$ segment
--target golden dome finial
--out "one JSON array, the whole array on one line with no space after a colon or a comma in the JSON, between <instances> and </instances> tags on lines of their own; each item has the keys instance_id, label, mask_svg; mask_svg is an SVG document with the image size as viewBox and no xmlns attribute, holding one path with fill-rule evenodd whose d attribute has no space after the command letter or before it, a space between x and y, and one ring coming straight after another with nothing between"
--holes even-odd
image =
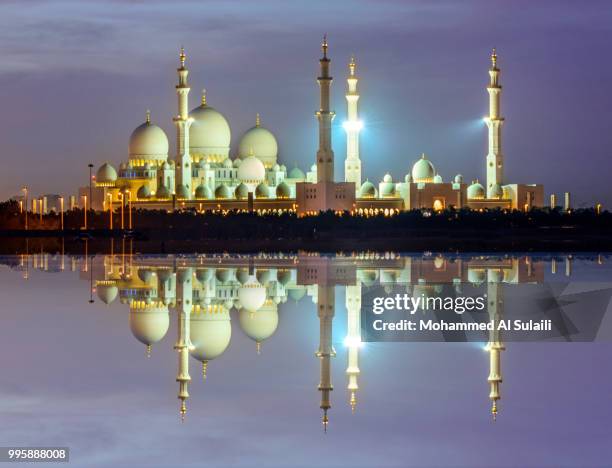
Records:
<instances>
[{"instance_id":1,"label":"golden dome finial","mask_svg":"<svg viewBox=\"0 0 612 468\"><path fill-rule=\"evenodd\" d=\"M492 418L493 416L493 421L496 421L497 416L498 412L498 410L497 406L496 401L493 401L492 407L491 410Z\"/></svg>"},{"instance_id":2,"label":"golden dome finial","mask_svg":"<svg viewBox=\"0 0 612 468\"><path fill-rule=\"evenodd\" d=\"M181 422L184 422L185 420L187 410L186 407L186 403L184 399L182 399L181 402L180 412Z\"/></svg>"},{"instance_id":3,"label":"golden dome finial","mask_svg":"<svg viewBox=\"0 0 612 468\"><path fill-rule=\"evenodd\" d=\"M152 344L148 344L146 347L146 357L149 358L151 357Z\"/></svg>"},{"instance_id":4,"label":"golden dome finial","mask_svg":"<svg viewBox=\"0 0 612 468\"><path fill-rule=\"evenodd\" d=\"M425 153L422 153L421 158L421 159L425 159L426 157Z\"/></svg>"},{"instance_id":5,"label":"golden dome finial","mask_svg":"<svg viewBox=\"0 0 612 468\"><path fill-rule=\"evenodd\" d=\"M179 56L180 62L181 67L184 67L185 63L186 57L185 51L183 46L181 46L180 52Z\"/></svg>"},{"instance_id":6,"label":"golden dome finial","mask_svg":"<svg viewBox=\"0 0 612 468\"><path fill-rule=\"evenodd\" d=\"M497 57L496 48L493 48L492 50L491 57L492 67L495 68L497 67Z\"/></svg>"},{"instance_id":7,"label":"golden dome finial","mask_svg":"<svg viewBox=\"0 0 612 468\"><path fill-rule=\"evenodd\" d=\"M146 123L149 124L151 123L151 112L148 108L146 111Z\"/></svg>"},{"instance_id":8,"label":"golden dome finial","mask_svg":"<svg viewBox=\"0 0 612 468\"><path fill-rule=\"evenodd\" d=\"M351 391L350 398L350 405L352 414L355 414L356 406L357 402L356 398L356 394L355 391Z\"/></svg>"},{"instance_id":9,"label":"golden dome finial","mask_svg":"<svg viewBox=\"0 0 612 468\"><path fill-rule=\"evenodd\" d=\"M202 90L201 100L201 104L202 106L206 106L207 105L206 94L206 90L204 87Z\"/></svg>"},{"instance_id":10,"label":"golden dome finial","mask_svg":"<svg viewBox=\"0 0 612 468\"><path fill-rule=\"evenodd\" d=\"M260 127L261 122L260 115L258 112L256 115L256 127Z\"/></svg>"},{"instance_id":11,"label":"golden dome finial","mask_svg":"<svg viewBox=\"0 0 612 468\"><path fill-rule=\"evenodd\" d=\"M208 360L204 360L203 362L202 360L202 374L203 380L206 380L207 376L207 372Z\"/></svg>"},{"instance_id":12,"label":"golden dome finial","mask_svg":"<svg viewBox=\"0 0 612 468\"><path fill-rule=\"evenodd\" d=\"M354 53L351 57L349 64L349 67L350 75L353 76L355 75L356 63Z\"/></svg>"},{"instance_id":13,"label":"golden dome finial","mask_svg":"<svg viewBox=\"0 0 612 468\"><path fill-rule=\"evenodd\" d=\"M261 353L261 342L259 341L256 342L256 347L257 355L260 355Z\"/></svg>"},{"instance_id":14,"label":"golden dome finial","mask_svg":"<svg viewBox=\"0 0 612 468\"><path fill-rule=\"evenodd\" d=\"M323 37L322 45L321 46L323 53L323 58L327 58L327 53L328 45L327 38L327 34L325 33Z\"/></svg>"}]
</instances>

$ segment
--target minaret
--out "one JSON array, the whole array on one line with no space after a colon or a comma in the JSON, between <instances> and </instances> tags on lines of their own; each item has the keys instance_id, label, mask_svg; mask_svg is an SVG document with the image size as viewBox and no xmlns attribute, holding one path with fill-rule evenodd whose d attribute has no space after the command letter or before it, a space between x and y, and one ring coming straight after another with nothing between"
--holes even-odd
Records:
<instances>
[{"instance_id":1,"label":"minaret","mask_svg":"<svg viewBox=\"0 0 612 468\"><path fill-rule=\"evenodd\" d=\"M487 88L489 95L489 115L485 119L488 129L488 154L486 159L487 169L487 197L491 198L495 197L494 188L496 184L503 185L503 154L501 146L501 130L504 120L501 116L501 92L502 88L499 81L500 70L497 65L497 55L494 48L491 57L491 67L489 71L490 78L490 82Z\"/></svg>"},{"instance_id":2,"label":"minaret","mask_svg":"<svg viewBox=\"0 0 612 468\"><path fill-rule=\"evenodd\" d=\"M319 123L319 148L317 152L317 182L334 182L334 155L332 147L331 123L335 116L334 112L330 110L330 90L332 79L329 73L330 64L331 60L327 56L327 51L328 47L326 34L323 39L322 46L323 57L320 60L320 74L317 79L320 89L320 109L315 113Z\"/></svg>"},{"instance_id":3,"label":"minaret","mask_svg":"<svg viewBox=\"0 0 612 468\"><path fill-rule=\"evenodd\" d=\"M359 364L359 350L361 342L361 327L360 323L361 301L361 284L346 286L347 329L348 366L346 370L348 380L349 402L353 413L355 412L357 400L356 395L358 388L358 377L360 373Z\"/></svg>"},{"instance_id":4,"label":"minaret","mask_svg":"<svg viewBox=\"0 0 612 468\"><path fill-rule=\"evenodd\" d=\"M182 47L179 56L181 66L177 69L179 81L176 86L176 90L178 98L178 114L173 120L176 126L177 131L176 154L176 187L183 185L187 189L187 193L192 194L192 175L191 158L189 152L189 129L193 120L189 117L188 104L188 96L190 89L187 78L189 72L185 65L186 55Z\"/></svg>"},{"instance_id":5,"label":"minaret","mask_svg":"<svg viewBox=\"0 0 612 468\"><path fill-rule=\"evenodd\" d=\"M174 348L178 353L178 372L176 380L179 384L178 399L181 400L180 414L183 421L186 414L186 401L189 397L188 386L191 379L189 372L189 351L193 349L190 337L190 321L192 309L192 272L190 267L183 271L179 271L177 278L177 296L176 301L178 321L178 338Z\"/></svg>"},{"instance_id":6,"label":"minaret","mask_svg":"<svg viewBox=\"0 0 612 468\"><path fill-rule=\"evenodd\" d=\"M491 413L495 421L498 411L497 403L500 398L500 384L502 383L501 362L500 363L501 353L505 349L498 326L502 318L502 283L487 282L487 287L488 307L489 319L494 325L489 334L489 341L486 348L489 354L490 362L490 370L488 378L490 389L489 399L492 403Z\"/></svg>"},{"instance_id":7,"label":"minaret","mask_svg":"<svg viewBox=\"0 0 612 468\"><path fill-rule=\"evenodd\" d=\"M331 380L331 363L330 358L335 356L335 351L332 345L332 323L334 315L334 310L335 292L333 286L319 286L317 299L318 309L318 314L320 325L320 337L319 348L316 355L320 360L320 381L318 389L321 393L321 398L320 407L323 411L322 421L324 430L326 433L328 422L328 411L331 407L330 392L334 389Z\"/></svg>"},{"instance_id":8,"label":"minaret","mask_svg":"<svg viewBox=\"0 0 612 468\"><path fill-rule=\"evenodd\" d=\"M349 75L347 79L348 87L346 96L347 104L347 120L344 125L347 135L347 151L345 163L345 182L354 182L357 191L361 186L361 161L359 155L359 134L362 127L362 124L358 116L358 105L359 95L357 90L358 78L355 73L356 67L355 57L351 57L349 64Z\"/></svg>"}]
</instances>

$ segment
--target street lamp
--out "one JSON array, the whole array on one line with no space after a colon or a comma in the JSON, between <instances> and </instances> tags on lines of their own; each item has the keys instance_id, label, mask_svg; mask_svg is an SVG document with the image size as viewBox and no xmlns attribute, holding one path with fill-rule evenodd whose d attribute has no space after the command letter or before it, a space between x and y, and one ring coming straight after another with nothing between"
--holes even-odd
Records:
<instances>
[{"instance_id":1,"label":"street lamp","mask_svg":"<svg viewBox=\"0 0 612 468\"><path fill-rule=\"evenodd\" d=\"M118 195L119 198L121 202L121 230L124 230L124 199L125 197L123 193L119 192Z\"/></svg>"},{"instance_id":2,"label":"street lamp","mask_svg":"<svg viewBox=\"0 0 612 468\"><path fill-rule=\"evenodd\" d=\"M22 189L22 190L24 193L25 202L24 200L25 207L25 230L28 230L28 190L27 186L24 186Z\"/></svg>"},{"instance_id":3,"label":"street lamp","mask_svg":"<svg viewBox=\"0 0 612 468\"><path fill-rule=\"evenodd\" d=\"M61 229L63 232L64 228L64 198L62 197L59 198L60 204L60 221Z\"/></svg>"},{"instance_id":4,"label":"street lamp","mask_svg":"<svg viewBox=\"0 0 612 468\"><path fill-rule=\"evenodd\" d=\"M112 230L113 228L113 210L112 199L112 195L111 193L107 194L107 195L109 199L109 229Z\"/></svg>"},{"instance_id":5,"label":"street lamp","mask_svg":"<svg viewBox=\"0 0 612 468\"><path fill-rule=\"evenodd\" d=\"M84 229L87 230L87 195L83 195L84 205L83 203L84 213Z\"/></svg>"},{"instance_id":6,"label":"street lamp","mask_svg":"<svg viewBox=\"0 0 612 468\"><path fill-rule=\"evenodd\" d=\"M91 203L92 198L93 200L92 193L92 182L93 178L92 174L92 170L94 166L92 163L90 163L88 164L89 172L89 198Z\"/></svg>"}]
</instances>

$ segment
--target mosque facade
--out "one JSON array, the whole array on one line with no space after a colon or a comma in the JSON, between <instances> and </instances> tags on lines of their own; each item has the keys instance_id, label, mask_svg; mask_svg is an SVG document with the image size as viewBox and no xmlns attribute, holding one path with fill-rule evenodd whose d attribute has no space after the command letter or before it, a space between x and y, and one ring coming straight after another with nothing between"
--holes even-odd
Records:
<instances>
[{"instance_id":1,"label":"mosque facade","mask_svg":"<svg viewBox=\"0 0 612 468\"><path fill-rule=\"evenodd\" d=\"M99 210L109 210L127 202L140 209L194 209L198 211L216 211L295 212L300 215L315 214L324 210L347 211L357 214L394 214L404 210L423 209L469 208L473 209L494 208L526 210L544 205L543 185L508 183L505 174L505 159L502 148L502 126L500 69L495 49L492 54L487 90L489 95L489 114L484 120L488 130L488 153L485 158L487 180L466 182L460 173L445 182L425 153L415 160L410 171L397 181L388 172L378 184L362 179L362 164L359 145L359 135L362 127L358 106L359 99L357 65L354 57L349 61L346 92L347 108L344 181L337 181L334 174L334 152L332 148L332 124L335 114L330 105L332 78L327 39L323 39L319 73L320 105L315 114L319 125L319 145L313 165L307 171L296 167L289 169L279 159L279 147L275 135L262 124L258 113L254 125L240 137L234 158L231 154L231 130L228 120L222 113L208 104L206 92L202 93L200 105L189 111L189 76L184 49L179 54L178 81L176 87L178 111L173 119L176 131L175 149L171 158L169 139L163 130L153 123L148 111L144 122L133 131L130 138L128 160L116 167L107 161L97 169L92 193L88 187L80 188L79 201L87 206Z\"/></svg>"}]
</instances>

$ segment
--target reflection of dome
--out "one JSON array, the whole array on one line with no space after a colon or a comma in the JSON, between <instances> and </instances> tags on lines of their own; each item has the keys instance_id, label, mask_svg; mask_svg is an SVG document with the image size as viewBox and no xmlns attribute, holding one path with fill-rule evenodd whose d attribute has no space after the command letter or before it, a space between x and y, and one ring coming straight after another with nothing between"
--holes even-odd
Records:
<instances>
[{"instance_id":1,"label":"reflection of dome","mask_svg":"<svg viewBox=\"0 0 612 468\"><path fill-rule=\"evenodd\" d=\"M295 167L289 172L288 177L288 178L297 179L305 179L306 176L305 175L302 170L301 171L298 167Z\"/></svg>"},{"instance_id":2,"label":"reflection of dome","mask_svg":"<svg viewBox=\"0 0 612 468\"><path fill-rule=\"evenodd\" d=\"M194 349L190 351L191 356L202 362L214 359L220 356L227 348L231 339L231 327L229 311L225 310L220 313L213 313L206 310L196 314L192 314L190 322L190 338L193 345Z\"/></svg>"},{"instance_id":3,"label":"reflection of dome","mask_svg":"<svg viewBox=\"0 0 612 468\"><path fill-rule=\"evenodd\" d=\"M362 185L359 194L360 198L375 198L376 196L376 189L375 187L370 181L366 180Z\"/></svg>"},{"instance_id":4,"label":"reflection of dome","mask_svg":"<svg viewBox=\"0 0 612 468\"><path fill-rule=\"evenodd\" d=\"M137 272L137 275L142 282L147 283L150 281L153 275L151 269L147 268L139 268Z\"/></svg>"},{"instance_id":5,"label":"reflection of dome","mask_svg":"<svg viewBox=\"0 0 612 468\"><path fill-rule=\"evenodd\" d=\"M230 270L226 268L221 268L223 269L217 269L215 272L216 279L221 283L224 284L229 282L231 278L231 272Z\"/></svg>"},{"instance_id":6,"label":"reflection of dome","mask_svg":"<svg viewBox=\"0 0 612 468\"><path fill-rule=\"evenodd\" d=\"M253 278L252 278L239 288L238 293L238 298L244 309L250 312L256 312L264 305L266 298L266 289L258 282Z\"/></svg>"},{"instance_id":7,"label":"reflection of dome","mask_svg":"<svg viewBox=\"0 0 612 468\"><path fill-rule=\"evenodd\" d=\"M114 183L117 179L117 173L114 167L110 163L106 162L97 170L96 176L96 183L103 184Z\"/></svg>"},{"instance_id":8,"label":"reflection of dome","mask_svg":"<svg viewBox=\"0 0 612 468\"><path fill-rule=\"evenodd\" d=\"M96 291L97 295L101 301L108 305L113 302L116 298L118 294L118 288L113 284L98 284L96 287Z\"/></svg>"},{"instance_id":9,"label":"reflection of dome","mask_svg":"<svg viewBox=\"0 0 612 468\"><path fill-rule=\"evenodd\" d=\"M168 309L164 307L159 308L137 309L130 309L129 322L131 331L135 338L139 340L142 344L150 345L159 341L164 337L168 330L169 326L169 316Z\"/></svg>"},{"instance_id":10,"label":"reflection of dome","mask_svg":"<svg viewBox=\"0 0 612 468\"><path fill-rule=\"evenodd\" d=\"M278 325L278 312L276 306L275 305L263 308L254 313L252 313L244 309L240 310L239 315L239 321L242 329L248 337L257 342L260 343L272 336L276 330Z\"/></svg>"},{"instance_id":11,"label":"reflection of dome","mask_svg":"<svg viewBox=\"0 0 612 468\"><path fill-rule=\"evenodd\" d=\"M219 185L215 190L215 198L222 199L230 199L231 197L231 192L229 188L224 184Z\"/></svg>"},{"instance_id":12,"label":"reflection of dome","mask_svg":"<svg viewBox=\"0 0 612 468\"><path fill-rule=\"evenodd\" d=\"M479 183L477 181L468 186L467 191L467 195L468 199L484 199L485 197L485 190L483 186Z\"/></svg>"},{"instance_id":13,"label":"reflection of dome","mask_svg":"<svg viewBox=\"0 0 612 468\"><path fill-rule=\"evenodd\" d=\"M290 280L291 278L291 274L290 270L278 270L277 272L277 276L278 282L282 284L283 286L287 284Z\"/></svg>"},{"instance_id":14,"label":"reflection of dome","mask_svg":"<svg viewBox=\"0 0 612 468\"><path fill-rule=\"evenodd\" d=\"M235 197L238 199L244 199L248 198L249 191L247 186L243 183L241 183L236 187L235 192Z\"/></svg>"},{"instance_id":15,"label":"reflection of dome","mask_svg":"<svg viewBox=\"0 0 612 468\"><path fill-rule=\"evenodd\" d=\"M238 178L241 182L254 183L258 183L262 182L265 178L265 169L263 164L260 160L253 156L250 156L244 159L238 170Z\"/></svg>"},{"instance_id":16,"label":"reflection of dome","mask_svg":"<svg viewBox=\"0 0 612 468\"><path fill-rule=\"evenodd\" d=\"M504 272L500 269L488 269L487 273L487 282L494 283L499 283L503 282L504 276Z\"/></svg>"},{"instance_id":17,"label":"reflection of dome","mask_svg":"<svg viewBox=\"0 0 612 468\"><path fill-rule=\"evenodd\" d=\"M151 192L149 187L148 184L143 184L138 190L136 195L137 199L147 199L151 196Z\"/></svg>"},{"instance_id":18,"label":"reflection of dome","mask_svg":"<svg viewBox=\"0 0 612 468\"><path fill-rule=\"evenodd\" d=\"M263 269L258 269L256 272L256 277L259 283L263 284L264 285L270 281L272 275L271 274L269 270Z\"/></svg>"},{"instance_id":19,"label":"reflection of dome","mask_svg":"<svg viewBox=\"0 0 612 468\"><path fill-rule=\"evenodd\" d=\"M477 269L472 268L468 269L468 281L473 284L479 284L483 283L486 279L486 271L483 269Z\"/></svg>"},{"instance_id":20,"label":"reflection of dome","mask_svg":"<svg viewBox=\"0 0 612 468\"><path fill-rule=\"evenodd\" d=\"M239 144L239 154L240 158L244 159L251 155L259 159L263 163L266 168L270 168L276 164L278 152L278 146L277 141L273 134L267 129L257 124L246 132L242 137Z\"/></svg>"},{"instance_id":21,"label":"reflection of dome","mask_svg":"<svg viewBox=\"0 0 612 468\"><path fill-rule=\"evenodd\" d=\"M256 198L268 198L269 196L269 190L267 185L263 182L256 186L255 193Z\"/></svg>"},{"instance_id":22,"label":"reflection of dome","mask_svg":"<svg viewBox=\"0 0 612 468\"><path fill-rule=\"evenodd\" d=\"M147 121L135 129L130 136L129 149L129 158L133 160L154 160L163 161L167 159L169 146L167 137L164 131L159 127L153 124L147 118Z\"/></svg>"},{"instance_id":23,"label":"reflection of dome","mask_svg":"<svg viewBox=\"0 0 612 468\"><path fill-rule=\"evenodd\" d=\"M424 153L421 157L413 166L411 172L413 181L417 183L423 182L424 183L432 183L435 176L435 170L433 164L426 158Z\"/></svg>"},{"instance_id":24,"label":"reflection of dome","mask_svg":"<svg viewBox=\"0 0 612 468\"><path fill-rule=\"evenodd\" d=\"M204 283L210 280L213 276L213 270L209 268L200 268L196 269L196 276L197 280L201 283Z\"/></svg>"},{"instance_id":25,"label":"reflection of dome","mask_svg":"<svg viewBox=\"0 0 612 468\"><path fill-rule=\"evenodd\" d=\"M276 188L276 197L282 199L290 198L290 189L288 185L284 182L281 182Z\"/></svg>"},{"instance_id":26,"label":"reflection of dome","mask_svg":"<svg viewBox=\"0 0 612 468\"><path fill-rule=\"evenodd\" d=\"M305 296L306 292L305 288L293 288L288 290L288 297L296 302L298 302Z\"/></svg>"},{"instance_id":27,"label":"reflection of dome","mask_svg":"<svg viewBox=\"0 0 612 468\"><path fill-rule=\"evenodd\" d=\"M200 185L196 188L195 193L195 198L198 199L211 199L213 198L213 194L209 187L205 185Z\"/></svg>"},{"instance_id":28,"label":"reflection of dome","mask_svg":"<svg viewBox=\"0 0 612 468\"><path fill-rule=\"evenodd\" d=\"M224 116L214 108L204 104L199 107L192 110L190 115L194 120L189 130L190 148L190 153L198 158L209 159L215 162L220 162L228 157L231 137L231 132L228 122Z\"/></svg>"},{"instance_id":29,"label":"reflection of dome","mask_svg":"<svg viewBox=\"0 0 612 468\"><path fill-rule=\"evenodd\" d=\"M239 283L244 284L248 281L249 277L248 269L244 268L241 268L236 271L236 279L237 279Z\"/></svg>"},{"instance_id":30,"label":"reflection of dome","mask_svg":"<svg viewBox=\"0 0 612 468\"><path fill-rule=\"evenodd\" d=\"M364 285L369 286L373 285L376 281L377 277L377 273L376 270L358 270L357 273L357 277Z\"/></svg>"}]
</instances>

